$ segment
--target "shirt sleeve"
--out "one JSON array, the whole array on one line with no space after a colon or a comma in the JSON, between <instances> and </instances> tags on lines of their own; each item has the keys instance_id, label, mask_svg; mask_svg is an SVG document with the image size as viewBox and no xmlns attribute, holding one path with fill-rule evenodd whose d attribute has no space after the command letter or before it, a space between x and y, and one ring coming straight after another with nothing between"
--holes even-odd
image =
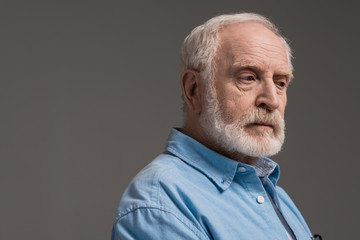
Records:
<instances>
[{"instance_id":1,"label":"shirt sleeve","mask_svg":"<svg viewBox=\"0 0 360 240\"><path fill-rule=\"evenodd\" d=\"M163 239L161 240L174 239L209 239L206 235L197 228L188 220L179 216L172 212L161 208L137 208L117 218L112 229L111 240L132 240L137 239L156 240Z\"/></svg>"}]
</instances>

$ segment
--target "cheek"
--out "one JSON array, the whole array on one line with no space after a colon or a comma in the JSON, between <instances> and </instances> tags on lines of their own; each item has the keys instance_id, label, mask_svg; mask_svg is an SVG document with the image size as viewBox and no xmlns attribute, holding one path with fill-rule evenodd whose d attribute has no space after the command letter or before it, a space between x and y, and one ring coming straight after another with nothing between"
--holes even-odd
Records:
<instances>
[{"instance_id":1,"label":"cheek","mask_svg":"<svg viewBox=\"0 0 360 240\"><path fill-rule=\"evenodd\" d=\"M217 87L217 98L219 105L219 110L222 118L225 123L232 123L242 117L244 113L250 109L255 106L255 101L256 95L251 92L247 92L241 91L236 87L230 83L219 86L215 86Z\"/></svg>"},{"instance_id":2,"label":"cheek","mask_svg":"<svg viewBox=\"0 0 360 240\"><path fill-rule=\"evenodd\" d=\"M282 103L280 107L279 105L279 108L275 111L278 111L284 120L285 112L286 103L283 104Z\"/></svg>"},{"instance_id":3,"label":"cheek","mask_svg":"<svg viewBox=\"0 0 360 240\"><path fill-rule=\"evenodd\" d=\"M237 96L237 97L230 98L224 99L220 99L219 104L221 114L224 122L229 124L240 119L243 115L246 112L253 106L248 99Z\"/></svg>"},{"instance_id":4,"label":"cheek","mask_svg":"<svg viewBox=\"0 0 360 240\"><path fill-rule=\"evenodd\" d=\"M284 115L287 103L287 99L286 94L282 100L281 105L279 108L279 109L281 113L283 117Z\"/></svg>"}]
</instances>

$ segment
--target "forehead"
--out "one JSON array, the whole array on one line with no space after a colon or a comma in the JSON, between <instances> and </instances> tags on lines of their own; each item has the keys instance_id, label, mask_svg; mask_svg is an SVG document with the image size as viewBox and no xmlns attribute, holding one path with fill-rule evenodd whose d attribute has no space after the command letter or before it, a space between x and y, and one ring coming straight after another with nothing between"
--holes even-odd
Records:
<instances>
[{"instance_id":1,"label":"forehead","mask_svg":"<svg viewBox=\"0 0 360 240\"><path fill-rule=\"evenodd\" d=\"M246 22L242 23L238 23L228 25L219 31L219 47L215 56L222 62L226 61L239 62L246 62L250 64L262 65L264 68L273 67L278 67L284 69L290 69L284 45L280 38L270 30L261 24L253 22Z\"/></svg>"}]
</instances>

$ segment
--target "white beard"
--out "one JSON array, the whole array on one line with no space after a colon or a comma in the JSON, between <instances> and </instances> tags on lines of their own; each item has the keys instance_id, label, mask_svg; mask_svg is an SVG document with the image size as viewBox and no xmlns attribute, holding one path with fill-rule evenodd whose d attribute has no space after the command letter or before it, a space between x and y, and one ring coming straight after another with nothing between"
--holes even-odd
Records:
<instances>
[{"instance_id":1,"label":"white beard","mask_svg":"<svg viewBox=\"0 0 360 240\"><path fill-rule=\"evenodd\" d=\"M272 156L276 154L280 151L285 138L285 122L281 115L278 111L270 112L263 108L254 107L247 112L239 119L229 124L225 124L223 116L224 114L221 110L219 102L214 88L208 87L207 91L205 111L201 115L200 122L201 125L207 133L215 140L219 147L227 152L235 152L242 153L249 156L256 157ZM249 132L249 124L253 123L264 123L271 124L274 128L264 130L261 132L257 131Z\"/></svg>"}]
</instances>

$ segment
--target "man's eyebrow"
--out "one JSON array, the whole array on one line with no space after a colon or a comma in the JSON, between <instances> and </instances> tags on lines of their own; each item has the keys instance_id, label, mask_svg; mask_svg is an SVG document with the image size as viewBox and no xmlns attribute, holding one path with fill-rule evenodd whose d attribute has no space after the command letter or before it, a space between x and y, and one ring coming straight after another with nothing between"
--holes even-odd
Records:
<instances>
[{"instance_id":1,"label":"man's eyebrow","mask_svg":"<svg viewBox=\"0 0 360 240\"><path fill-rule=\"evenodd\" d=\"M250 68L248 69L252 68L260 70L264 70L260 65L253 61L243 60L239 61L237 61L232 64L232 68Z\"/></svg>"}]
</instances>

